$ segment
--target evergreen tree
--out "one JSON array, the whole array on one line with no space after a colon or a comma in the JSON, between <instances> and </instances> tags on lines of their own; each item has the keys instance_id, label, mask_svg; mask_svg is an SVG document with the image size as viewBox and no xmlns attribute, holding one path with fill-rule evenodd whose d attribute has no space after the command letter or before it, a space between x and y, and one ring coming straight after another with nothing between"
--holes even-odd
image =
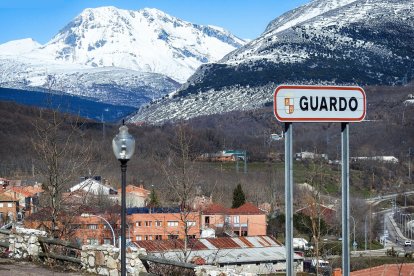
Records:
<instances>
[{"instance_id":1,"label":"evergreen tree","mask_svg":"<svg viewBox=\"0 0 414 276\"><path fill-rule=\"evenodd\" d=\"M160 203L157 195L153 187L149 196L149 200L148 207L160 207Z\"/></svg>"},{"instance_id":2,"label":"evergreen tree","mask_svg":"<svg viewBox=\"0 0 414 276\"><path fill-rule=\"evenodd\" d=\"M233 193L233 197L232 208L237 208L241 206L246 203L245 195L242 189L241 184L238 184L236 188L234 189Z\"/></svg>"}]
</instances>

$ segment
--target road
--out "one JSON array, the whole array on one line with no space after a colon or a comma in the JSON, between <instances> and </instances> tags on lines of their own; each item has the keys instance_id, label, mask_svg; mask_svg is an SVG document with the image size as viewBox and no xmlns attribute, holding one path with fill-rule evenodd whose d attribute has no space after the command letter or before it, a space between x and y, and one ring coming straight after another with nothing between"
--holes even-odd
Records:
<instances>
[{"instance_id":1,"label":"road","mask_svg":"<svg viewBox=\"0 0 414 276\"><path fill-rule=\"evenodd\" d=\"M18 261L20 262L9 259L0 258L0 276L40 276L38 275L47 276L77 276L86 275L79 272L73 272L55 271L49 268L36 264L32 262Z\"/></svg>"},{"instance_id":2,"label":"road","mask_svg":"<svg viewBox=\"0 0 414 276\"><path fill-rule=\"evenodd\" d=\"M407 191L403 193L398 193L390 194L379 196L368 198L365 199L365 200L368 204L372 204L375 205L383 201L390 200L395 198L399 195L413 195L414 193L414 191Z\"/></svg>"}]
</instances>

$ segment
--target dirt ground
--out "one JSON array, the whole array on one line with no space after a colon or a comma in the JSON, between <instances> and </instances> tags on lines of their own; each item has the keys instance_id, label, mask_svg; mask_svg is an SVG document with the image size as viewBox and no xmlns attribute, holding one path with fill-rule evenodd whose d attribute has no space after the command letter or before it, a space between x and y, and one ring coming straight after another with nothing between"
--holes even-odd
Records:
<instances>
[{"instance_id":1,"label":"dirt ground","mask_svg":"<svg viewBox=\"0 0 414 276\"><path fill-rule=\"evenodd\" d=\"M67 275L71 276L86 275L79 272L73 272L55 271L49 268L31 262L27 262L21 261L23 262L12 261L14 260L0 258L0 276L36 276L40 275L45 276L67 276Z\"/></svg>"}]
</instances>

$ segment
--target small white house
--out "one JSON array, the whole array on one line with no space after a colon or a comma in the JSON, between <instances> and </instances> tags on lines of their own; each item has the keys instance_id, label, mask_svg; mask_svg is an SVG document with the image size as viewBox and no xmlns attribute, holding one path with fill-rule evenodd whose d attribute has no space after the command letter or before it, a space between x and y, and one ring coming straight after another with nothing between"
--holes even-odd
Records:
<instances>
[{"instance_id":1,"label":"small white house","mask_svg":"<svg viewBox=\"0 0 414 276\"><path fill-rule=\"evenodd\" d=\"M117 194L117 190L110 186L106 184L104 184L92 178L89 178L75 185L69 189L71 193L78 190L82 190L88 193L95 195L113 195Z\"/></svg>"}]
</instances>

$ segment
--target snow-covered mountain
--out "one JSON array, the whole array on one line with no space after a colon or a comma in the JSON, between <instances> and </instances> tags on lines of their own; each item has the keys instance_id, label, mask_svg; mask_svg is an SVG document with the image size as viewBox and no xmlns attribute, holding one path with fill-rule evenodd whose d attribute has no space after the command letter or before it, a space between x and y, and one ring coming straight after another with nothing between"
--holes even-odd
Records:
<instances>
[{"instance_id":1,"label":"snow-covered mountain","mask_svg":"<svg viewBox=\"0 0 414 276\"><path fill-rule=\"evenodd\" d=\"M0 55L5 56L9 55L12 56L20 55L29 53L32 51L41 47L41 44L34 40L30 38L25 38L27 39L22 39L18 40L10 41L3 44L0 44Z\"/></svg>"},{"instance_id":2,"label":"snow-covered mountain","mask_svg":"<svg viewBox=\"0 0 414 276\"><path fill-rule=\"evenodd\" d=\"M94 98L112 103L139 106L154 98L158 98L175 90L203 63L218 61L226 54L246 43L219 27L193 24L171 16L156 9L147 8L136 11L124 10L113 7L102 7L93 9L87 9L68 24L52 39L43 46L30 39L13 41L0 45L0 87L27 89L48 89L49 74L53 76L57 86L52 89Z\"/></svg>"},{"instance_id":3,"label":"snow-covered mountain","mask_svg":"<svg viewBox=\"0 0 414 276\"><path fill-rule=\"evenodd\" d=\"M168 120L187 119L195 116L219 113L235 110L251 109L272 103L273 90L281 83L304 84L390 85L403 85L412 79L414 74L414 31L414 2L410 0L314 0L309 3L286 13L272 21L261 36L227 55L219 62L202 65L176 93L170 97L140 110L131 120L158 123Z\"/></svg>"}]
</instances>

